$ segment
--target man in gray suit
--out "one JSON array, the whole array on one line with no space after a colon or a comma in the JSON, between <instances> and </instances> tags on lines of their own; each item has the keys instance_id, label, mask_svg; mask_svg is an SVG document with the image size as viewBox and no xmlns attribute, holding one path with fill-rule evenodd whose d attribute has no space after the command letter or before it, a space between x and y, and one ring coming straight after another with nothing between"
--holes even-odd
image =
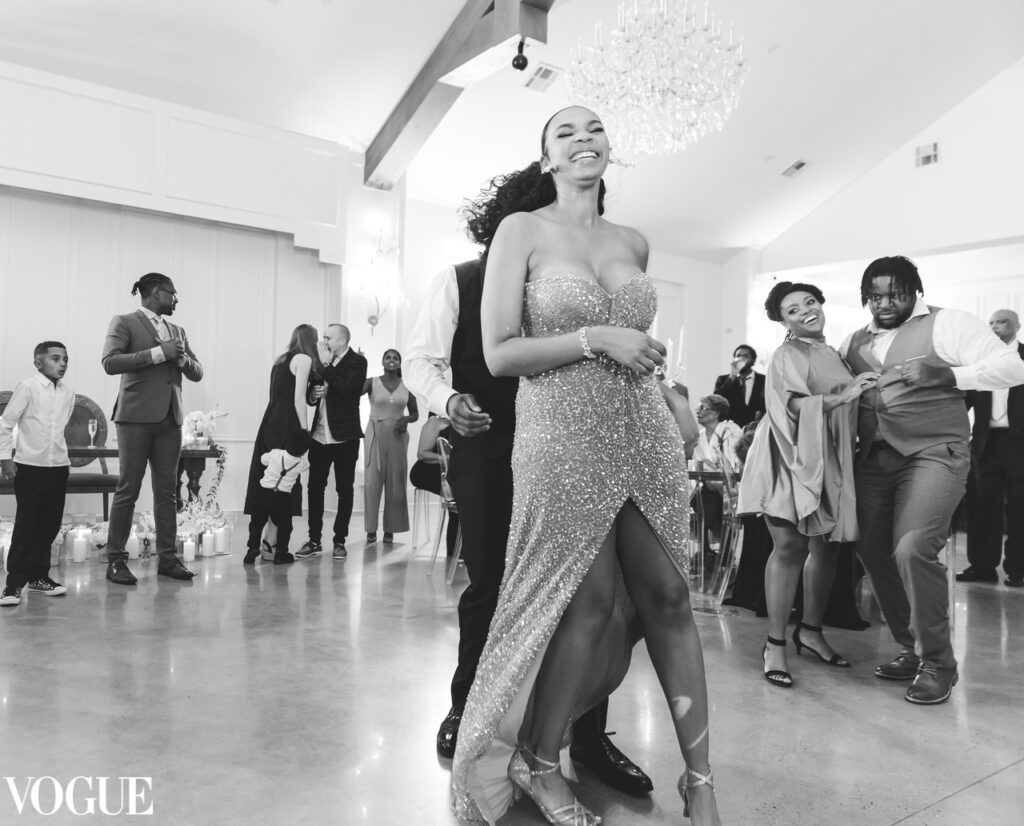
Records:
<instances>
[{"instance_id":1,"label":"man in gray suit","mask_svg":"<svg viewBox=\"0 0 1024 826\"><path fill-rule=\"evenodd\" d=\"M173 314L178 299L172 280L161 273L148 273L132 286L132 295L140 294L141 308L133 313L115 316L110 323L102 355L102 365L109 375L121 374L121 384L111 419L117 426L120 476L110 512L107 579L117 584L134 585L137 580L127 566L125 544L129 536L134 509L148 462L151 471L159 574L188 581L193 576L176 555L176 482L183 416L181 400L182 375L197 383L203 376L203 368L189 346L184 330L166 319Z\"/></svg>"}]
</instances>

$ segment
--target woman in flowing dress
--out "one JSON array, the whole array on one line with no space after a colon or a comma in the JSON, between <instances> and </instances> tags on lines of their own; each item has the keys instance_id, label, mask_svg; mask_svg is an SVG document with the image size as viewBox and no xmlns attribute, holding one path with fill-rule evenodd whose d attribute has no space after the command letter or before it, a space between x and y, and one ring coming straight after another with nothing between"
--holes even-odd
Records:
<instances>
[{"instance_id":1,"label":"woman in flowing dress","mask_svg":"<svg viewBox=\"0 0 1024 826\"><path fill-rule=\"evenodd\" d=\"M611 692L624 678L634 641L643 636L665 694L685 767L678 786L695 824L719 824L709 762L708 704L701 644L690 607L683 560L688 493L683 444L655 371L664 361L665 347L646 334L657 308L655 287L645 273L649 245L637 231L603 219L604 173L609 161L609 142L598 115L577 105L555 113L541 132L542 161L498 180L473 208L470 228L494 234L488 250L481 314L484 354L492 374L520 376L513 461L514 501L506 565L498 606L463 716L453 767L453 806L460 819L496 821L521 793L531 797L549 823L592 826L601 820L576 800L559 766L570 721Z\"/></svg>"},{"instance_id":2,"label":"woman in flowing dress","mask_svg":"<svg viewBox=\"0 0 1024 826\"><path fill-rule=\"evenodd\" d=\"M831 648L822 634L821 622L835 575L838 543L853 541L858 537L853 473L858 397L876 382L879 374L869 371L854 377L837 352L824 341L823 293L812 284L781 282L771 290L765 304L768 317L786 327L787 338L769 360L765 392L767 412L758 427L748 453L740 486L738 512L763 513L775 546L765 568L765 589L769 624L767 641L763 653L765 678L773 685L789 689L794 684L785 657L785 632L802 571L804 584L803 619L792 635L798 655L804 647L830 666L849 667L849 663Z\"/></svg>"}]
</instances>

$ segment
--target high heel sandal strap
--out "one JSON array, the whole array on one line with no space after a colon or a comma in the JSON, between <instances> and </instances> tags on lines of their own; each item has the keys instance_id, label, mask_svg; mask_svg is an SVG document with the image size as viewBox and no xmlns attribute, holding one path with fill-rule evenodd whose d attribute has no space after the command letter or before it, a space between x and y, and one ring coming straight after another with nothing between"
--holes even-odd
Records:
<instances>
[{"instance_id":1,"label":"high heel sandal strap","mask_svg":"<svg viewBox=\"0 0 1024 826\"><path fill-rule=\"evenodd\" d=\"M822 626L815 626L807 624L801 621L799 624L799 628L811 631L815 633L822 633Z\"/></svg>"},{"instance_id":2,"label":"high heel sandal strap","mask_svg":"<svg viewBox=\"0 0 1024 826\"><path fill-rule=\"evenodd\" d=\"M538 770L531 769L531 775L541 775L553 773L560 768L560 763L548 761L538 756L528 747L524 745L519 746L520 751L530 756L535 764L539 764L545 768Z\"/></svg>"},{"instance_id":3,"label":"high heel sandal strap","mask_svg":"<svg viewBox=\"0 0 1024 826\"><path fill-rule=\"evenodd\" d=\"M786 647L786 639L778 639L774 638L769 635L767 638L767 642L773 645L780 647Z\"/></svg>"},{"instance_id":4,"label":"high heel sandal strap","mask_svg":"<svg viewBox=\"0 0 1024 826\"><path fill-rule=\"evenodd\" d=\"M687 768L685 776L685 788L688 789L703 785L708 785L712 791L714 790L713 773L709 766L707 774L702 774L692 769Z\"/></svg>"}]
</instances>

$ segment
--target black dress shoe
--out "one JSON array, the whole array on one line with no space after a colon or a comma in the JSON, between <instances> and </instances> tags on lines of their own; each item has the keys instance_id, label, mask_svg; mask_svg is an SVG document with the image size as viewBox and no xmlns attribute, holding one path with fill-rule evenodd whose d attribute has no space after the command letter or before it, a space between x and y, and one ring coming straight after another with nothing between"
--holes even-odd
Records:
<instances>
[{"instance_id":1,"label":"black dress shoe","mask_svg":"<svg viewBox=\"0 0 1024 826\"><path fill-rule=\"evenodd\" d=\"M595 737L574 738L570 751L573 760L587 767L605 783L616 790L632 796L639 797L649 794L653 788L652 780L612 743L607 733L602 733Z\"/></svg>"},{"instance_id":2,"label":"black dress shoe","mask_svg":"<svg viewBox=\"0 0 1024 826\"><path fill-rule=\"evenodd\" d=\"M970 566L955 576L957 582L981 582L998 583L998 576L994 570L989 571L974 568Z\"/></svg>"},{"instance_id":3,"label":"black dress shoe","mask_svg":"<svg viewBox=\"0 0 1024 826\"><path fill-rule=\"evenodd\" d=\"M436 746L438 755L443 758L452 759L456 749L458 732L463 712L463 708L453 706L450 710L438 729L436 740Z\"/></svg>"},{"instance_id":4,"label":"black dress shoe","mask_svg":"<svg viewBox=\"0 0 1024 826\"><path fill-rule=\"evenodd\" d=\"M124 561L118 561L107 564L106 579L117 584L132 585L137 583L137 578L133 575Z\"/></svg>"},{"instance_id":5,"label":"black dress shoe","mask_svg":"<svg viewBox=\"0 0 1024 826\"><path fill-rule=\"evenodd\" d=\"M172 565L159 566L157 571L158 575L165 576L181 580L190 580L195 574L184 566L180 561Z\"/></svg>"},{"instance_id":6,"label":"black dress shoe","mask_svg":"<svg viewBox=\"0 0 1024 826\"><path fill-rule=\"evenodd\" d=\"M1004 584L1008 586L1017 588L1024 587L1024 577L1020 576L1007 576L1004 581Z\"/></svg>"}]
</instances>

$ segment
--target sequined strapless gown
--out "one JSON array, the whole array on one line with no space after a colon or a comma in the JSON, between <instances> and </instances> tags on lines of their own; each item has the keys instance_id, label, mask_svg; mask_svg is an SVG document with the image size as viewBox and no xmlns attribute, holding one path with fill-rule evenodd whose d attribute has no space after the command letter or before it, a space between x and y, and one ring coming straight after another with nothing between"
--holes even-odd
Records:
<instances>
[{"instance_id":1,"label":"sequined strapless gown","mask_svg":"<svg viewBox=\"0 0 1024 826\"><path fill-rule=\"evenodd\" d=\"M510 807L512 787L505 775L547 643L625 502L631 499L651 525L681 576L684 569L684 525L688 496L682 439L654 378L643 377L607 358L576 362L520 381L516 410L517 424L513 456L514 502L504 576L495 615L461 722L453 770L453 808L460 819L495 821ZM655 286L641 272L611 295L589 278L567 275L527 283L522 321L526 337L547 337L573 332L584 326L612 325L648 330L657 309ZM631 641L593 654L594 675L616 673L616 659L622 666L620 680L632 645ZM635 613L619 577L613 625L628 627Z\"/></svg>"}]
</instances>

